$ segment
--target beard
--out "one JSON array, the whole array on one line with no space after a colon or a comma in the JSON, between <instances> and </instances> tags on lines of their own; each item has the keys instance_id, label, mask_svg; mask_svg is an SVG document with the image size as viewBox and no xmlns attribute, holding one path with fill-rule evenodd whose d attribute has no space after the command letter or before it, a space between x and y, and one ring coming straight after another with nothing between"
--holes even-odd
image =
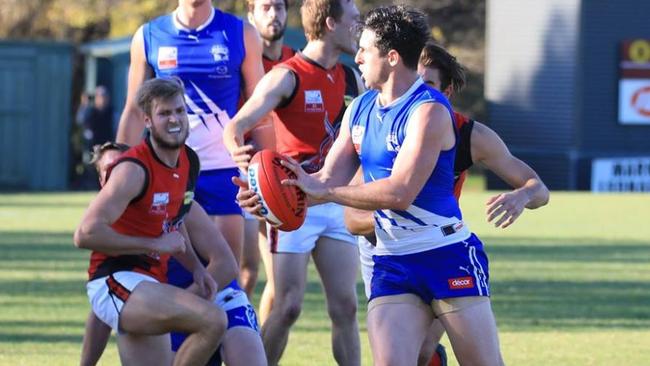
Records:
<instances>
[{"instance_id":1,"label":"beard","mask_svg":"<svg viewBox=\"0 0 650 366\"><path fill-rule=\"evenodd\" d=\"M265 34L261 34L262 38L267 41L271 42L275 42L283 37L286 30L286 23L284 26L280 26L277 28L279 28L278 32L269 32Z\"/></svg>"},{"instance_id":2,"label":"beard","mask_svg":"<svg viewBox=\"0 0 650 366\"><path fill-rule=\"evenodd\" d=\"M184 145L189 133L189 129L181 127L181 138L175 141L171 141L165 138L165 134L160 131L152 125L150 129L151 137L154 142L161 148L165 149L172 150L178 149Z\"/></svg>"}]
</instances>

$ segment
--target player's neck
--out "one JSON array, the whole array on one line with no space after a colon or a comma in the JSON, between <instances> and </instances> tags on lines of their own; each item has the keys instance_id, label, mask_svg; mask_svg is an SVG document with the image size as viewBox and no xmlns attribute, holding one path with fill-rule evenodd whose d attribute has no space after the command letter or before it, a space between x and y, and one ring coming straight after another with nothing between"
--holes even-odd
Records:
<instances>
[{"instance_id":1,"label":"player's neck","mask_svg":"<svg viewBox=\"0 0 650 366\"><path fill-rule=\"evenodd\" d=\"M310 59L314 61L324 68L329 69L335 66L339 59L341 51L330 43L326 42L322 40L313 40L308 42L302 52L306 56Z\"/></svg>"},{"instance_id":2,"label":"player's neck","mask_svg":"<svg viewBox=\"0 0 650 366\"><path fill-rule=\"evenodd\" d=\"M282 55L283 38L273 41L263 40L263 53L264 57L270 60L276 61L280 59Z\"/></svg>"},{"instance_id":3,"label":"player's neck","mask_svg":"<svg viewBox=\"0 0 650 366\"><path fill-rule=\"evenodd\" d=\"M417 73L409 70L400 72L394 71L390 74L386 82L379 86L380 95L379 93L379 101L382 106L386 106L398 99L407 92L419 77Z\"/></svg>"},{"instance_id":4,"label":"player's neck","mask_svg":"<svg viewBox=\"0 0 650 366\"><path fill-rule=\"evenodd\" d=\"M198 7L187 6L179 6L175 12L178 22L185 27L189 29L196 29L207 21L210 16L212 11L211 6L212 8L211 2L207 1Z\"/></svg>"},{"instance_id":5,"label":"player's neck","mask_svg":"<svg viewBox=\"0 0 650 366\"><path fill-rule=\"evenodd\" d=\"M177 166L180 153L180 147L175 149L168 148L162 147L158 144L154 138L151 138L150 141L154 151L159 160L168 167L172 168Z\"/></svg>"}]
</instances>

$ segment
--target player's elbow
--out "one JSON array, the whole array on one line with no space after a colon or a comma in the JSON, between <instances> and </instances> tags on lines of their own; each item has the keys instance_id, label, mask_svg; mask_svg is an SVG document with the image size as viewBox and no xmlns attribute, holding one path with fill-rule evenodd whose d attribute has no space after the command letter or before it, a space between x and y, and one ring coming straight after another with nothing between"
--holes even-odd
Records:
<instances>
[{"instance_id":1,"label":"player's elbow","mask_svg":"<svg viewBox=\"0 0 650 366\"><path fill-rule=\"evenodd\" d=\"M76 248L81 249L88 249L89 236L88 233L83 224L81 224L76 230L73 236L73 242Z\"/></svg>"},{"instance_id":2,"label":"player's elbow","mask_svg":"<svg viewBox=\"0 0 650 366\"><path fill-rule=\"evenodd\" d=\"M403 211L408 209L412 204L415 199L416 195L411 192L405 187L398 187L389 197L389 205L388 209L399 210Z\"/></svg>"},{"instance_id":3,"label":"player's elbow","mask_svg":"<svg viewBox=\"0 0 650 366\"><path fill-rule=\"evenodd\" d=\"M368 211L359 210L346 207L344 211L344 221L347 229L351 234L356 235L368 235L374 232L374 221L372 217L372 213Z\"/></svg>"}]
</instances>

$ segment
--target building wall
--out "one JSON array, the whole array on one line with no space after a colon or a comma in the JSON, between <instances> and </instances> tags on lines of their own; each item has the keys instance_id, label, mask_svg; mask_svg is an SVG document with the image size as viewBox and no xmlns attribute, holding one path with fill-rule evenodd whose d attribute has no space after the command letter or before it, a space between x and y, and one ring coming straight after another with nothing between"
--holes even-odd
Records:
<instances>
[{"instance_id":1,"label":"building wall","mask_svg":"<svg viewBox=\"0 0 650 366\"><path fill-rule=\"evenodd\" d=\"M640 126L624 125L618 124L618 90L620 51L621 41L640 38L650 39L650 26L648 22L648 14L650 14L650 1L628 0L619 1L584 1L582 23L583 37L580 68L583 87L583 97L580 105L582 112L580 118L581 126L579 144L583 157L588 158L600 156L634 156L641 155L650 156L650 125Z\"/></svg>"},{"instance_id":2,"label":"building wall","mask_svg":"<svg viewBox=\"0 0 650 366\"><path fill-rule=\"evenodd\" d=\"M577 82L578 29L580 16L580 0L547 0L543 1L521 0L490 0L487 5L486 54L486 76L485 89L488 111L488 123L504 140L515 154L527 161L535 168L549 186L556 189L572 189L572 184L568 170L575 156L574 147L576 137L576 105L578 87ZM491 177L488 181L490 188L500 188L504 185Z\"/></svg>"},{"instance_id":3,"label":"building wall","mask_svg":"<svg viewBox=\"0 0 650 366\"><path fill-rule=\"evenodd\" d=\"M69 160L69 134L71 121L71 59L72 47L66 44L7 42L0 42L0 155L4 157L0 162L0 190L57 190L67 188Z\"/></svg>"}]
</instances>

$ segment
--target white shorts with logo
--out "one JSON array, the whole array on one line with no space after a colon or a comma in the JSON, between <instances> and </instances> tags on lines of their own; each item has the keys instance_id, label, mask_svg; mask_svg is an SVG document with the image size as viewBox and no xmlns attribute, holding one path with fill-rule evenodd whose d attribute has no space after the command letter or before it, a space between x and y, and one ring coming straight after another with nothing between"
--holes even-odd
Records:
<instances>
[{"instance_id":1,"label":"white shorts with logo","mask_svg":"<svg viewBox=\"0 0 650 366\"><path fill-rule=\"evenodd\" d=\"M93 312L98 318L113 329L117 331L119 326L119 316L124 305L130 294L138 284L144 281L148 281L158 283L158 281L152 277L144 274L128 271L115 272L111 275L95 279L87 283L87 293Z\"/></svg>"},{"instance_id":2,"label":"white shorts with logo","mask_svg":"<svg viewBox=\"0 0 650 366\"><path fill-rule=\"evenodd\" d=\"M307 253L311 251L315 248L316 242L320 237L325 237L356 245L356 239L347 231L344 221L343 206L333 203L325 203L308 208L304 224L299 229L289 232L280 231L269 226L268 233L268 242L272 253Z\"/></svg>"}]
</instances>

